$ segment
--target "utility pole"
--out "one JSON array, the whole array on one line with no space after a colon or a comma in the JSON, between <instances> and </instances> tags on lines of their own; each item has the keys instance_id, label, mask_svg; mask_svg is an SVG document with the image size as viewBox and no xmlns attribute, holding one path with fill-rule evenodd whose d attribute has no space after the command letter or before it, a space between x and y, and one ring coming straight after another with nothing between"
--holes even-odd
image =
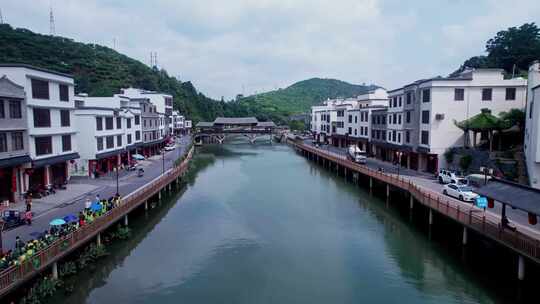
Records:
<instances>
[{"instance_id":1,"label":"utility pole","mask_svg":"<svg viewBox=\"0 0 540 304\"><path fill-rule=\"evenodd\" d=\"M3 24L4 23L3 19L2 10L0 7L0 24Z\"/></svg>"}]
</instances>

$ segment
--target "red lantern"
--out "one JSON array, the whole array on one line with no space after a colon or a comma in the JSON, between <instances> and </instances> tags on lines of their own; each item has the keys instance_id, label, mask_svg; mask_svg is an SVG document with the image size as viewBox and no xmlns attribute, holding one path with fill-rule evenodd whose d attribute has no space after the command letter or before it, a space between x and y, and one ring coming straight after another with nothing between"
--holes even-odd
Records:
<instances>
[{"instance_id":1,"label":"red lantern","mask_svg":"<svg viewBox=\"0 0 540 304\"><path fill-rule=\"evenodd\" d=\"M70 160L70 163L73 164L75 163L75 160L71 159L73 160Z\"/></svg>"},{"instance_id":2,"label":"red lantern","mask_svg":"<svg viewBox=\"0 0 540 304\"><path fill-rule=\"evenodd\" d=\"M488 208L494 208L494 199L490 198L488 198Z\"/></svg>"},{"instance_id":3,"label":"red lantern","mask_svg":"<svg viewBox=\"0 0 540 304\"><path fill-rule=\"evenodd\" d=\"M534 225L538 224L537 223L537 218L536 214L532 213L529 212L528 214L528 218L529 224Z\"/></svg>"},{"instance_id":4,"label":"red lantern","mask_svg":"<svg viewBox=\"0 0 540 304\"><path fill-rule=\"evenodd\" d=\"M28 168L26 169L25 170L25 174L30 175L32 175L33 171L33 168Z\"/></svg>"}]
</instances>

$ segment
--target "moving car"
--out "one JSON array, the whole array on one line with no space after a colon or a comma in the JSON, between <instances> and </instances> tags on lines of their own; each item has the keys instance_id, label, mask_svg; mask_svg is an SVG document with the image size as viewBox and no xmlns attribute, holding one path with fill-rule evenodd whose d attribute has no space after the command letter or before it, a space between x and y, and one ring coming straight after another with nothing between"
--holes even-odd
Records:
<instances>
[{"instance_id":1,"label":"moving car","mask_svg":"<svg viewBox=\"0 0 540 304\"><path fill-rule=\"evenodd\" d=\"M469 185L468 184L468 180L464 177L458 172L453 171L445 169L441 169L438 175L438 179L439 183L444 184Z\"/></svg>"},{"instance_id":2,"label":"moving car","mask_svg":"<svg viewBox=\"0 0 540 304\"><path fill-rule=\"evenodd\" d=\"M139 154L133 154L132 157L133 159L138 160L144 160L145 158L143 155Z\"/></svg>"},{"instance_id":3,"label":"moving car","mask_svg":"<svg viewBox=\"0 0 540 304\"><path fill-rule=\"evenodd\" d=\"M478 194L474 193L471 187L466 185L446 184L443 189L443 194L457 198L463 201L474 202L475 200L478 196Z\"/></svg>"},{"instance_id":4,"label":"moving car","mask_svg":"<svg viewBox=\"0 0 540 304\"><path fill-rule=\"evenodd\" d=\"M348 154L349 158L354 162L361 164L366 164L367 161L366 152L362 150L357 146L355 145L351 145L350 147L349 145Z\"/></svg>"},{"instance_id":5,"label":"moving car","mask_svg":"<svg viewBox=\"0 0 540 304\"><path fill-rule=\"evenodd\" d=\"M169 146L165 146L164 150L167 151L171 151L175 149L175 146L173 145L167 145Z\"/></svg>"}]
</instances>

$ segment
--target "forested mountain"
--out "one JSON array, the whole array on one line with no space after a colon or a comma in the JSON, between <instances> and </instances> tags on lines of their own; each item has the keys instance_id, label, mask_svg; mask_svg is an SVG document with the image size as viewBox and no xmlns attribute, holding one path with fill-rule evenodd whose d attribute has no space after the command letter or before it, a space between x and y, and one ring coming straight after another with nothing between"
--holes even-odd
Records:
<instances>
[{"instance_id":1,"label":"forested mountain","mask_svg":"<svg viewBox=\"0 0 540 304\"><path fill-rule=\"evenodd\" d=\"M228 102L214 100L198 92L191 82L183 82L171 76L164 70L150 67L110 48L101 45L80 43L68 38L38 34L26 29L14 28L7 24L0 24L0 63L23 63L74 75L76 93L84 92L92 96L109 96L119 92L120 88L131 86L168 93L174 96L174 107L195 121L212 121L218 116L255 116L261 120L271 119L279 123L285 123L290 114L308 111L311 105L326 99L340 96L349 97L357 95L369 88L369 86L353 85L339 80L314 78L296 83L287 88L260 94Z\"/></svg>"},{"instance_id":2,"label":"forested mountain","mask_svg":"<svg viewBox=\"0 0 540 304\"><path fill-rule=\"evenodd\" d=\"M7 24L0 24L0 63L23 63L74 75L76 87L76 92L84 92L92 96L108 96L118 93L120 88L130 86L169 93L174 96L175 108L185 113L195 121L204 120L212 120L217 116L233 111L236 107L229 106L224 103L209 98L198 92L190 82L183 82L168 75L166 71L153 68L104 46L80 43L68 38L38 34L25 29L15 29Z\"/></svg>"},{"instance_id":3,"label":"forested mountain","mask_svg":"<svg viewBox=\"0 0 540 304\"><path fill-rule=\"evenodd\" d=\"M532 61L540 59L540 30L535 23L526 23L519 27L511 27L506 30L499 31L496 36L490 39L486 43L486 49L487 55L475 56L470 58L464 62L460 68L450 75L455 75L467 68L503 68L509 74L526 76L528 68Z\"/></svg>"},{"instance_id":4,"label":"forested mountain","mask_svg":"<svg viewBox=\"0 0 540 304\"><path fill-rule=\"evenodd\" d=\"M328 98L345 97L353 97L363 93L378 86L373 85L356 85L334 79L329 79L314 78L298 82L286 88L241 98L239 101L242 104L249 104L251 108L275 117L287 117L291 114L309 111L310 107Z\"/></svg>"}]
</instances>

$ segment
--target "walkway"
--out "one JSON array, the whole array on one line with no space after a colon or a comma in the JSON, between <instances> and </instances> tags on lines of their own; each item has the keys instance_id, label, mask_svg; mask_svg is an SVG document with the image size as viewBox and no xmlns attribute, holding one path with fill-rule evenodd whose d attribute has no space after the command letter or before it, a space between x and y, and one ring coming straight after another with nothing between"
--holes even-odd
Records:
<instances>
[{"instance_id":1,"label":"walkway","mask_svg":"<svg viewBox=\"0 0 540 304\"><path fill-rule=\"evenodd\" d=\"M116 193L116 179L105 177L107 178L93 179L80 180L78 177L72 187L85 188L89 190L83 193L77 192L69 199L62 197L70 195L69 190L61 190L56 194L48 196L51 200L58 198L58 204L52 202L42 205L38 202L33 203L33 211L37 214L34 218L31 226L20 226L14 229L2 232L2 239L4 250L13 249L16 236L20 236L23 242L34 238L30 235L34 232L43 232L49 228L49 222L53 219L62 217L68 214L73 214L77 215L84 207L84 203L87 197L93 199L97 193L103 198L108 198L112 196ZM119 192L122 197L133 192L158 176L163 172L163 159L158 155L141 162L145 172L143 177L138 177L136 172L130 172L119 179ZM165 157L165 170L171 167L178 158L185 152L186 148L191 142L191 137L187 136L181 138L178 142L175 150L166 152ZM20 204L17 208L24 208L24 204Z\"/></svg>"}]
</instances>

